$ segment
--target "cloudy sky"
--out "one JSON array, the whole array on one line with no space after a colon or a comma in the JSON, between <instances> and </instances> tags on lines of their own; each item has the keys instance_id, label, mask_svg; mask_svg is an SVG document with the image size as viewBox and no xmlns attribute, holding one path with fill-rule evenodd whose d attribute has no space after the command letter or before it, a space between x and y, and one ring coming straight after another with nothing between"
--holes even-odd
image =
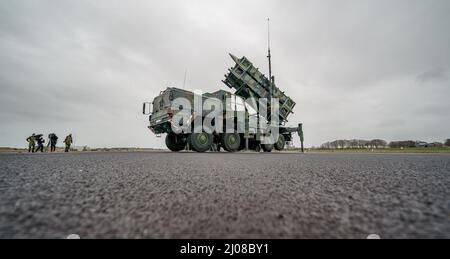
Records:
<instances>
[{"instance_id":1,"label":"cloudy sky","mask_svg":"<svg viewBox=\"0 0 450 259\"><path fill-rule=\"evenodd\" d=\"M162 90L169 86L182 87L186 67L188 71L186 88L213 91L228 88L221 83L226 71L233 63L228 54L245 55L263 71L267 71L266 50L266 18L271 17L273 68L278 86L297 102L295 113L290 120L293 124L303 122L308 147L339 138L421 139L427 141L442 141L450 136L450 0L367 0L255 1L169 0L162 1L62 0L1 0L0 6L0 146L26 147L25 138L34 132L65 134L72 132L75 137L75 145L88 145L92 147L164 147L163 140L152 135L147 128L148 120L141 113L142 102L151 100Z\"/></svg>"}]
</instances>

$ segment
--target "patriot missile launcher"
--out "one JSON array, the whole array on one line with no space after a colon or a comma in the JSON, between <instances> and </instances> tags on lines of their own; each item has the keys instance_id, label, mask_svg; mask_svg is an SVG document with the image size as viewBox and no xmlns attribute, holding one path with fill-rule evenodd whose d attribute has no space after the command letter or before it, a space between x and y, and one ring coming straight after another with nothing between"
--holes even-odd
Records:
<instances>
[{"instance_id":1,"label":"patriot missile launcher","mask_svg":"<svg viewBox=\"0 0 450 259\"><path fill-rule=\"evenodd\" d=\"M247 102L253 104L254 108L259 111L264 110L267 112L266 118L269 122L272 121L272 109L271 105L273 100L278 100L278 120L279 126L278 130L280 134L275 144L275 149L283 151L285 142L292 142L292 133L297 132L300 138L302 153L303 151L303 127L300 122L297 127L288 127L284 125L288 122L288 117L292 114L296 103L276 86L275 79L272 75L270 47L269 45L268 55L269 63L269 79L255 67L252 62L248 60L245 56L239 59L234 54L229 54L232 59L235 63L234 67L230 68L225 76L225 78L222 82L230 88L235 89L235 94L247 100L253 99L256 100L265 99L267 102ZM264 116L264 112L260 115Z\"/></svg>"},{"instance_id":2,"label":"patriot missile launcher","mask_svg":"<svg viewBox=\"0 0 450 259\"><path fill-rule=\"evenodd\" d=\"M213 150L219 151L223 147L226 151L233 152L245 149L262 150L266 152L270 152L275 149L280 151L284 149L286 143L292 143L293 133L297 132L300 137L302 153L303 151L303 132L301 123L296 127L286 127L289 115L292 114L296 103L275 85L275 80L272 75L270 43L270 30L268 30L268 45L269 79L262 73L245 57L239 58L230 54L235 64L228 72L222 82L230 88L235 90L235 94L222 90L212 93L205 93L201 97L192 92L170 87L153 100L153 111L148 113L150 122L149 130L158 135L167 132L166 144L169 149L175 152L190 148L198 152ZM204 101L197 101L201 110L193 108L188 104L200 99ZM219 114L211 107L221 107ZM185 114L181 117L188 119L179 121L180 114ZM179 102L180 98L185 101L182 106ZM146 103L143 104L144 115L146 110ZM216 115L211 118L208 113ZM213 128L208 124L214 122ZM208 127L204 128L206 121ZM186 102L190 108L185 106ZM199 128L199 124L204 126Z\"/></svg>"},{"instance_id":3,"label":"patriot missile launcher","mask_svg":"<svg viewBox=\"0 0 450 259\"><path fill-rule=\"evenodd\" d=\"M269 74L268 78L262 73L245 57L239 58L230 54L235 64L228 72L222 82L230 88L235 90L235 94L222 90L212 93L206 93L200 96L192 92L174 88L168 88L164 91L150 103L143 103L143 113L149 116L150 125L148 128L154 133L158 135L166 133L166 144L169 149L176 152L191 148L198 152L204 152L209 150L218 151L222 148L230 152L239 151L245 149L262 150L266 152L270 152L275 149L280 151L284 149L286 143L292 143L293 133L297 132L300 138L302 153L303 151L303 132L301 123L296 127L287 127L288 118L295 106L295 102L275 85L275 79L272 75L272 68L270 44L270 22L268 18L268 52ZM192 109L191 102L198 103L201 109ZM154 108L146 113L147 105ZM179 120L180 114L188 121ZM218 113L215 107L222 107ZM183 104L179 103L180 99L184 100ZM213 119L208 115L214 114ZM204 126L198 128L199 124ZM199 99L204 101L194 101Z\"/></svg>"},{"instance_id":4,"label":"patriot missile launcher","mask_svg":"<svg viewBox=\"0 0 450 259\"><path fill-rule=\"evenodd\" d=\"M189 104L195 103L196 93L176 88L168 88L155 98L152 103L144 103L144 114L148 114L150 123L149 129L158 136L166 133L166 144L169 149L175 152L190 149L198 152L213 151L218 151L222 148L229 152L234 152L246 149L269 152L275 149L280 151L284 149L286 143L292 143L294 133L298 133L303 147L303 139L302 124L298 124L298 127L289 127L285 126L289 116L292 112L296 103L275 85L274 79L270 80L263 74L245 57L239 59L234 56L230 55L236 65L231 68L223 81L228 87L235 89L235 93L221 90L213 93L203 93L199 99L204 103L209 98L221 102L214 104L225 108L222 115L224 127L229 120L230 110L232 115L231 119L237 121L231 132L224 128L220 131L214 130L210 132L204 130L200 132L195 132L195 121L200 121L200 126L207 120L207 116L212 110L203 110L201 117L191 104L189 109L176 103L177 99L182 98ZM264 121L271 122L271 102L273 97L279 101L279 126L273 123L267 128L261 126L259 122ZM188 125L180 126L180 121L176 118L181 112L186 119L183 123ZM256 107L254 102L248 101L253 98L257 100L266 99L268 102L257 102ZM278 137L273 138L273 128L279 132ZM262 108L266 108L267 115L259 113ZM147 105L152 106L152 111L147 112ZM272 142L265 142L265 138L271 138ZM252 119L258 122L255 124L249 123ZM260 106L266 103L266 107ZM239 117L245 121L239 121Z\"/></svg>"},{"instance_id":5,"label":"patriot missile launcher","mask_svg":"<svg viewBox=\"0 0 450 259\"><path fill-rule=\"evenodd\" d=\"M225 80L221 81L230 88L235 89L235 94L246 99L253 98L258 100L262 98L267 100L267 107L258 107L259 111L262 108L266 109L267 113L267 120L271 122L271 99L274 98L278 99L279 103L279 121L281 125L288 121L288 117L292 113L296 103L276 86L273 77L270 80L256 68L254 66L246 57L238 58L232 54L229 54L235 63L234 67L229 69L229 73L225 75Z\"/></svg>"}]
</instances>

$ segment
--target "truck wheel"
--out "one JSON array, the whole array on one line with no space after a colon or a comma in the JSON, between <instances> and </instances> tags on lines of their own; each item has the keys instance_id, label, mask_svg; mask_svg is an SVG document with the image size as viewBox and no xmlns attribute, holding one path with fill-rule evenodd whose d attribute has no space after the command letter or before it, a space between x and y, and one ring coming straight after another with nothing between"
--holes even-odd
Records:
<instances>
[{"instance_id":1,"label":"truck wheel","mask_svg":"<svg viewBox=\"0 0 450 259\"><path fill-rule=\"evenodd\" d=\"M264 152L271 152L273 150L274 146L273 144L261 144L261 146Z\"/></svg>"},{"instance_id":2,"label":"truck wheel","mask_svg":"<svg viewBox=\"0 0 450 259\"><path fill-rule=\"evenodd\" d=\"M224 149L229 152L235 152L239 150L241 143L241 139L239 134L233 133L223 133L221 137L221 143Z\"/></svg>"},{"instance_id":3,"label":"truck wheel","mask_svg":"<svg viewBox=\"0 0 450 259\"><path fill-rule=\"evenodd\" d=\"M275 143L274 148L279 151L282 151L285 147L285 137L281 134L279 134L279 137L277 142Z\"/></svg>"},{"instance_id":4,"label":"truck wheel","mask_svg":"<svg viewBox=\"0 0 450 259\"><path fill-rule=\"evenodd\" d=\"M165 141L168 148L170 150L174 152L178 152L184 150L186 146L186 141L180 136L178 136L174 134L168 134L166 137Z\"/></svg>"},{"instance_id":5,"label":"truck wheel","mask_svg":"<svg viewBox=\"0 0 450 259\"><path fill-rule=\"evenodd\" d=\"M212 144L213 140L213 136L210 134L203 132L201 133L192 133L189 137L189 142L190 146L194 151L201 152L205 152L211 149Z\"/></svg>"}]
</instances>

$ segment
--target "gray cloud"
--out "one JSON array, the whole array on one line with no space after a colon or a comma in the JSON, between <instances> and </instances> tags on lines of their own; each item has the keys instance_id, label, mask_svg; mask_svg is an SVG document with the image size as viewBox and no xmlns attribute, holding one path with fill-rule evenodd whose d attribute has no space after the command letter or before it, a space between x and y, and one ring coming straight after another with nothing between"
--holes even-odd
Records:
<instances>
[{"instance_id":1,"label":"gray cloud","mask_svg":"<svg viewBox=\"0 0 450 259\"><path fill-rule=\"evenodd\" d=\"M417 81L420 82L424 83L425 82L437 80L445 80L446 78L446 71L441 67L437 67L422 73L417 76Z\"/></svg>"},{"instance_id":2,"label":"gray cloud","mask_svg":"<svg viewBox=\"0 0 450 259\"><path fill-rule=\"evenodd\" d=\"M208 91L226 88L221 82L226 69L233 64L226 53L245 55L264 71L267 71L266 50L266 17L270 16L272 21L272 42L274 71L278 85L298 103L291 123L304 122L308 145L316 145L334 138L368 138L441 140L447 137L450 123L448 119L450 84L445 72L450 70L450 35L447 31L450 26L450 2L444 0L424 1L414 0L270 1L141 1L137 0L127 1L47 1L13 0L0 2L0 146L24 146L24 137L33 132L55 132L61 135L72 132L78 145L162 147L164 141L152 135L146 128L147 119L139 113L141 102L150 100L167 86L182 86L185 68L189 69L187 88Z\"/></svg>"}]
</instances>

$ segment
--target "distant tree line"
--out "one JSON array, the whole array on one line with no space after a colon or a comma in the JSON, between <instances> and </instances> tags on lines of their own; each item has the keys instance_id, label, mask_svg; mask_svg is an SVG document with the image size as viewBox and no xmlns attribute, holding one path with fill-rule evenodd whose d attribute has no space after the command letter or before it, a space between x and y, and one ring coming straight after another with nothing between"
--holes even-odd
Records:
<instances>
[{"instance_id":1,"label":"distant tree line","mask_svg":"<svg viewBox=\"0 0 450 259\"><path fill-rule=\"evenodd\" d=\"M355 139L352 140L337 140L325 143L321 145L321 149L366 149L391 148L403 148L426 147L441 147L445 146L450 147L450 139L446 139L444 143L438 142L426 143L428 142L407 140L405 141L393 141L388 143L387 141L380 139L367 140Z\"/></svg>"},{"instance_id":2,"label":"distant tree line","mask_svg":"<svg viewBox=\"0 0 450 259\"><path fill-rule=\"evenodd\" d=\"M389 143L389 147L392 148L411 148L416 147L416 141L406 140L408 141L393 141Z\"/></svg>"},{"instance_id":3,"label":"distant tree line","mask_svg":"<svg viewBox=\"0 0 450 259\"><path fill-rule=\"evenodd\" d=\"M353 149L377 148L386 148L388 144L385 140L378 139L370 140L366 140L355 139L351 140L337 140L325 143L321 145L321 148L330 149L344 149L348 148Z\"/></svg>"},{"instance_id":4,"label":"distant tree line","mask_svg":"<svg viewBox=\"0 0 450 259\"><path fill-rule=\"evenodd\" d=\"M389 143L389 147L392 148L406 148L423 147L427 148L432 147L439 147L450 146L449 143L447 143L448 140L445 141L445 143L439 142L433 142L429 143L422 141L413 141L409 140L407 141L393 141Z\"/></svg>"}]
</instances>

